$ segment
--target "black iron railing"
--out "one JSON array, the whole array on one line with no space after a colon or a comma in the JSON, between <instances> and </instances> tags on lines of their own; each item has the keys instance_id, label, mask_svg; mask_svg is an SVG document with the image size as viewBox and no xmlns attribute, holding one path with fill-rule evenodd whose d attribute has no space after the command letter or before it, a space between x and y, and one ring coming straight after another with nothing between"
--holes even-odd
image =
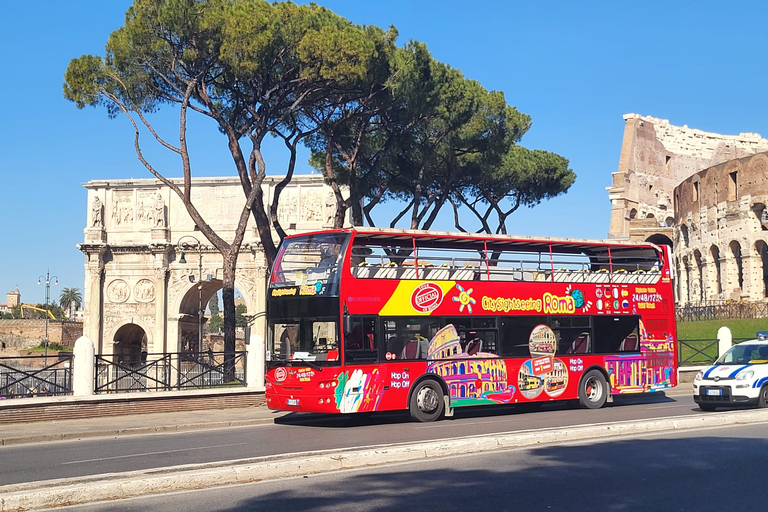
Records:
<instances>
[{"instance_id":1,"label":"black iron railing","mask_svg":"<svg viewBox=\"0 0 768 512\"><path fill-rule=\"evenodd\" d=\"M66 395L72 393L72 366L73 358L72 354L60 354L56 356L29 356L7 357L0 358L0 398L16 398L38 396Z\"/></svg>"},{"instance_id":2,"label":"black iron railing","mask_svg":"<svg viewBox=\"0 0 768 512\"><path fill-rule=\"evenodd\" d=\"M246 353L242 351L232 353L212 352L194 354L182 353L146 354L146 360L143 355L140 360L126 360L116 355L106 355L96 356L95 393L110 392L154 391L246 386L245 365Z\"/></svg>"},{"instance_id":3,"label":"black iron railing","mask_svg":"<svg viewBox=\"0 0 768 512\"><path fill-rule=\"evenodd\" d=\"M762 302L734 302L709 301L685 305L677 308L676 313L677 321L723 320L728 319L753 318L764 318L768 317L768 303Z\"/></svg>"}]
</instances>

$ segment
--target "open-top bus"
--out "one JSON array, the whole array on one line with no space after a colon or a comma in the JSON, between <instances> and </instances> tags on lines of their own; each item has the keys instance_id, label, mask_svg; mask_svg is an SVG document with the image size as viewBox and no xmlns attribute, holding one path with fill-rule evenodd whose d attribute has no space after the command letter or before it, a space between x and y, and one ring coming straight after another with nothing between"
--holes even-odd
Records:
<instances>
[{"instance_id":1,"label":"open-top bus","mask_svg":"<svg viewBox=\"0 0 768 512\"><path fill-rule=\"evenodd\" d=\"M269 279L267 306L268 325L266 391L267 406L277 410L337 413L406 410L418 421L430 421L453 413L455 407L488 404L510 404L559 400L579 400L585 408L600 408L615 394L651 392L677 384L676 336L669 252L654 244L366 228L353 228L288 236L281 245Z\"/></svg>"}]
</instances>

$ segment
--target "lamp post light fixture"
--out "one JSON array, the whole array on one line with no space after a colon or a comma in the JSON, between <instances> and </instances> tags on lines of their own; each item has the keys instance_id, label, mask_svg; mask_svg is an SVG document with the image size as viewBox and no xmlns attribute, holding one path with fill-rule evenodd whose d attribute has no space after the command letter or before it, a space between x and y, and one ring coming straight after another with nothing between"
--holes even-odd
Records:
<instances>
[{"instance_id":1,"label":"lamp post light fixture","mask_svg":"<svg viewBox=\"0 0 768 512\"><path fill-rule=\"evenodd\" d=\"M47 366L48 336L48 324L50 313L49 314L50 292L50 283L52 279L55 281L54 285L59 285L57 276L51 276L49 269L44 276L42 275L39 276L37 284L41 285L44 280L45 284L45 308L46 312L45 319L45 334L44 345L45 349L44 356L44 365Z\"/></svg>"},{"instance_id":2,"label":"lamp post light fixture","mask_svg":"<svg viewBox=\"0 0 768 512\"><path fill-rule=\"evenodd\" d=\"M202 339L202 319L203 315L202 292L203 283L202 272L202 247L200 241L195 237L191 235L185 235L180 238L177 245L181 253L179 260L179 264L186 264L185 251L192 249L196 249L198 254L198 314L198 353L202 350L203 346ZM194 275L189 275L190 282L194 283L195 279ZM194 240L194 244L183 240L190 239Z\"/></svg>"}]
</instances>

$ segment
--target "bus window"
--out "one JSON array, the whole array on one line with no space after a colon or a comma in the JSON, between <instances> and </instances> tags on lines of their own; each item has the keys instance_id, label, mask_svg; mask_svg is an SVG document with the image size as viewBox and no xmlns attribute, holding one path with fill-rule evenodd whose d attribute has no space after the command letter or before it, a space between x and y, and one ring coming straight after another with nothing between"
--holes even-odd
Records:
<instances>
[{"instance_id":1,"label":"bus window","mask_svg":"<svg viewBox=\"0 0 768 512\"><path fill-rule=\"evenodd\" d=\"M274 323L270 327L270 338L268 343L267 360L281 362L321 362L336 365L340 364L338 344L337 322L330 320L308 319L299 321Z\"/></svg>"},{"instance_id":2,"label":"bus window","mask_svg":"<svg viewBox=\"0 0 768 512\"><path fill-rule=\"evenodd\" d=\"M542 316L521 316L502 319L500 323L501 349L501 355L505 357L530 357L529 341L530 335L534 327L540 324L546 324L546 317Z\"/></svg>"},{"instance_id":3,"label":"bus window","mask_svg":"<svg viewBox=\"0 0 768 512\"><path fill-rule=\"evenodd\" d=\"M592 353L593 349L592 344L592 331L590 321L592 320L587 316L554 316L549 318L549 325L552 329L557 339L557 354L587 354Z\"/></svg>"},{"instance_id":4,"label":"bus window","mask_svg":"<svg viewBox=\"0 0 768 512\"><path fill-rule=\"evenodd\" d=\"M376 322L376 317L350 317L346 325L350 331L345 332L344 349L346 363L378 363L379 359L378 354L378 345L375 326Z\"/></svg>"},{"instance_id":5,"label":"bus window","mask_svg":"<svg viewBox=\"0 0 768 512\"><path fill-rule=\"evenodd\" d=\"M299 331L299 323L288 323L276 326L276 341L274 349L274 353L279 360L289 361L294 353L299 351L298 337Z\"/></svg>"},{"instance_id":6,"label":"bus window","mask_svg":"<svg viewBox=\"0 0 768 512\"><path fill-rule=\"evenodd\" d=\"M440 328L438 319L425 317L407 318L387 318L383 319L384 335L386 340L385 349L387 360L423 360L427 359L430 341Z\"/></svg>"},{"instance_id":7,"label":"bus window","mask_svg":"<svg viewBox=\"0 0 768 512\"><path fill-rule=\"evenodd\" d=\"M638 316L604 316L594 318L594 349L595 353L637 352L640 349L638 341Z\"/></svg>"}]
</instances>

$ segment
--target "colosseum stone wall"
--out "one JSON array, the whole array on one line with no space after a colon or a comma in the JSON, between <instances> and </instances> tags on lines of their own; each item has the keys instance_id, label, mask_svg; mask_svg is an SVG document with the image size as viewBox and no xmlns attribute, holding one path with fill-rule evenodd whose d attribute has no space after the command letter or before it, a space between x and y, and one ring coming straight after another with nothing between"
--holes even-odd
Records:
<instances>
[{"instance_id":1,"label":"colosseum stone wall","mask_svg":"<svg viewBox=\"0 0 768 512\"><path fill-rule=\"evenodd\" d=\"M618 171L613 173L613 185L607 188L612 207L608 237L662 243L670 243L675 237L672 226L674 221L674 190L676 186L697 172L715 165L768 150L768 141L756 133L742 133L736 136L724 135L671 125L668 120L634 114L626 114L624 133Z\"/></svg>"},{"instance_id":2,"label":"colosseum stone wall","mask_svg":"<svg viewBox=\"0 0 768 512\"><path fill-rule=\"evenodd\" d=\"M768 294L768 188L765 184L768 179L768 154L763 153L728 161L695 173L684 180L674 189L676 238L674 246L675 262L678 272L678 302L684 304L715 300L765 300Z\"/></svg>"}]
</instances>

